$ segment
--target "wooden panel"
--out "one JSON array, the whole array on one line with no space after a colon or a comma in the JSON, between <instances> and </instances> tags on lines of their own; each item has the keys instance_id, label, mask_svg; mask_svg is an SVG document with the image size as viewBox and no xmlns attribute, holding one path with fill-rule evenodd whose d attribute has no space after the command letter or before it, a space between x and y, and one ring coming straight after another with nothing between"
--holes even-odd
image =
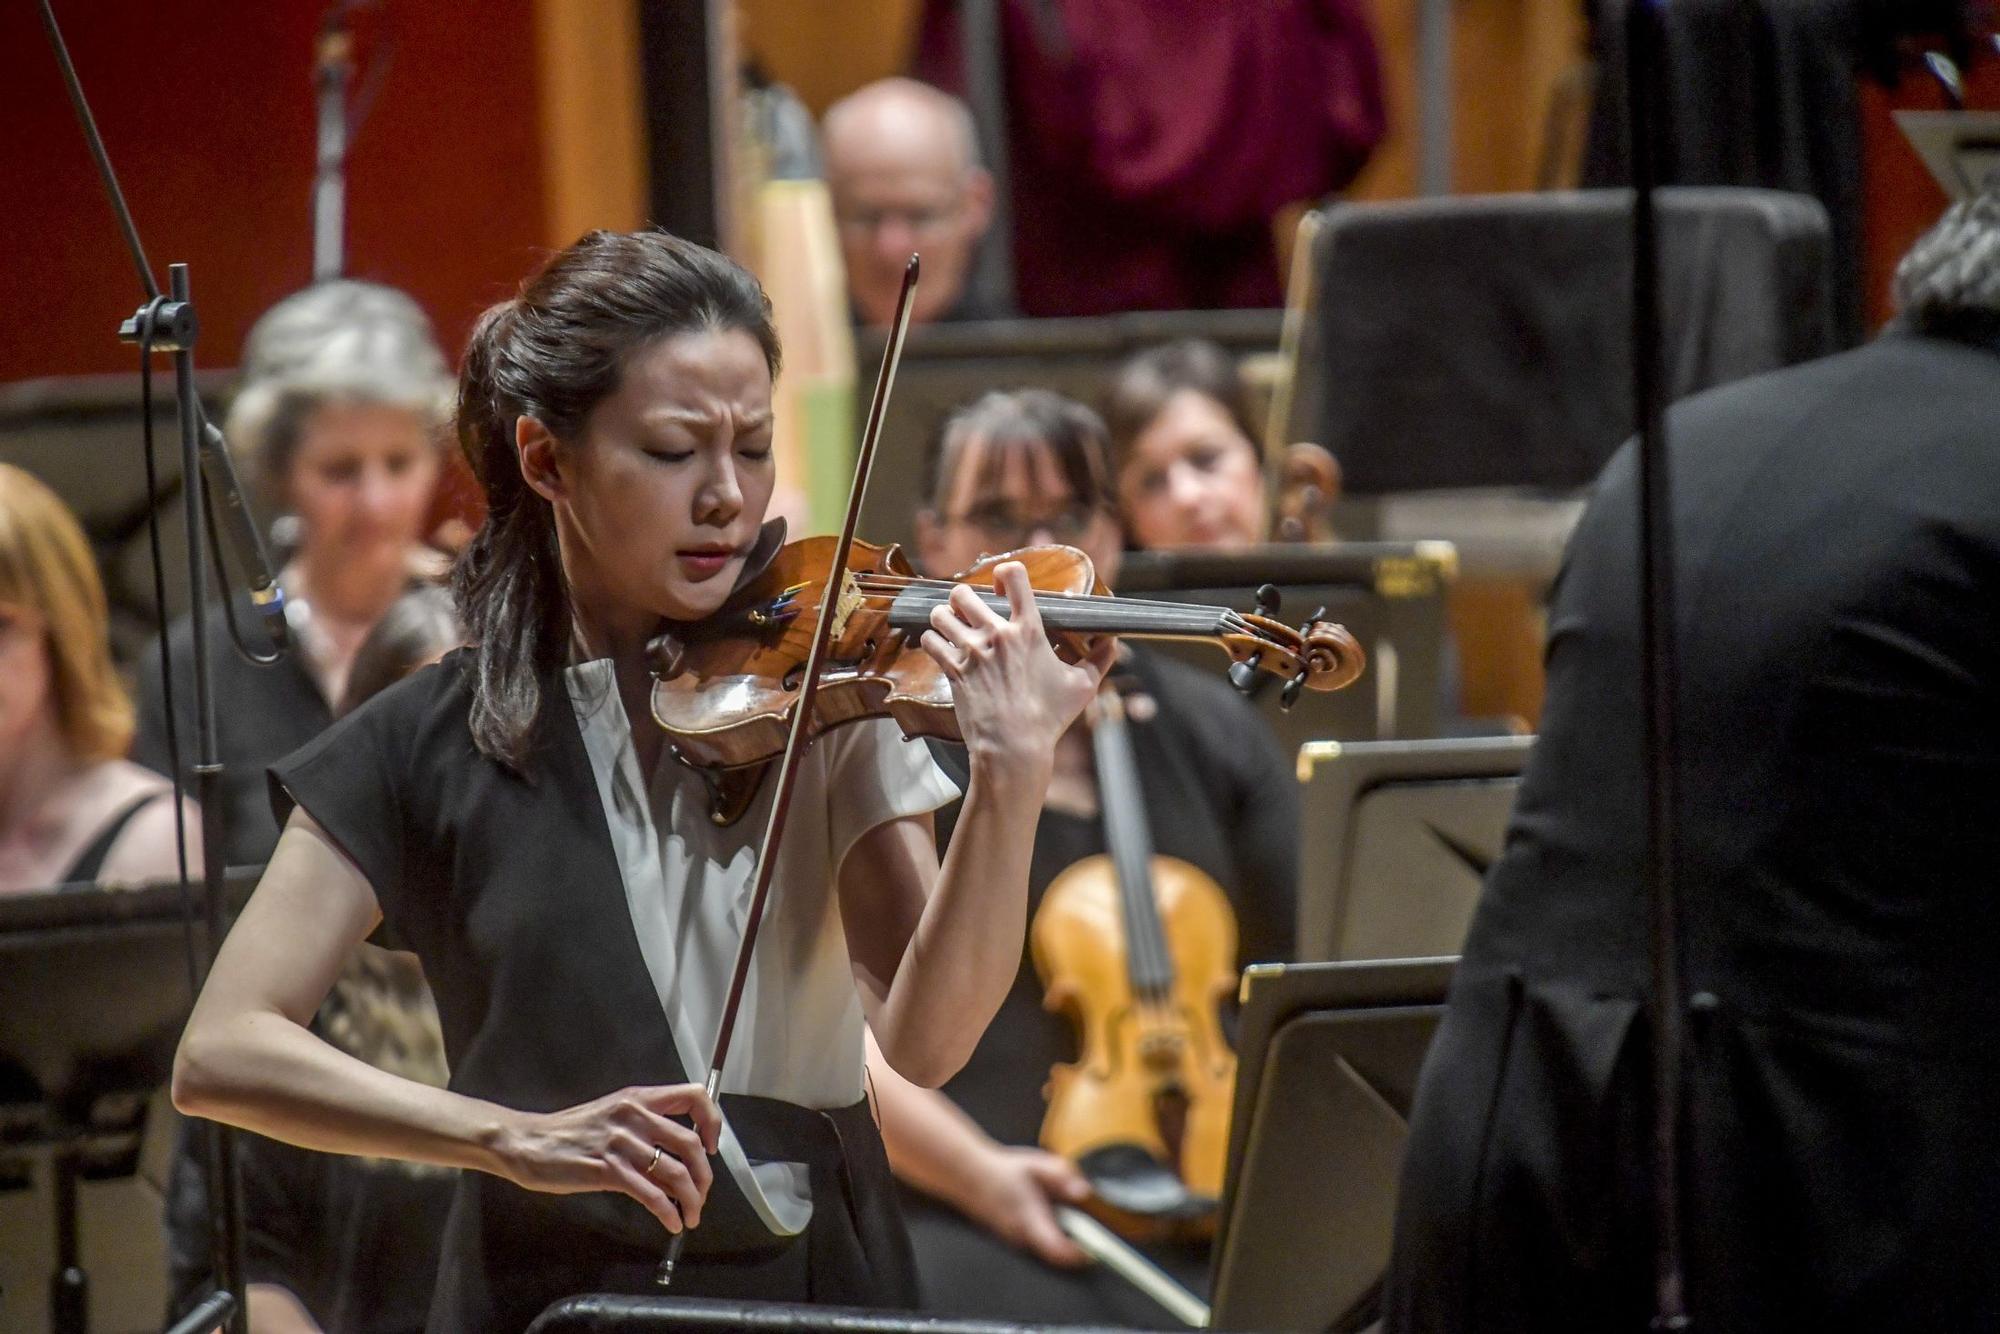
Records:
<instances>
[{"instance_id":1,"label":"wooden panel","mask_svg":"<svg viewBox=\"0 0 2000 1334\"><path fill-rule=\"evenodd\" d=\"M907 71L922 4L921 0L843 0L839 3L802 4L795 0L737 0L743 47L767 76L790 86L817 116L842 96L874 80Z\"/></svg>"},{"instance_id":2,"label":"wooden panel","mask_svg":"<svg viewBox=\"0 0 2000 1334\"><path fill-rule=\"evenodd\" d=\"M1453 7L1453 178L1456 191L1476 193L1534 189L1551 94L1559 80L1583 58L1585 30L1580 6L1548 0L1456 0ZM1421 113L1417 103L1419 13L1424 0L1373 0L1390 114L1389 134L1349 194L1356 199L1405 198L1417 192Z\"/></svg>"},{"instance_id":3,"label":"wooden panel","mask_svg":"<svg viewBox=\"0 0 2000 1334\"><path fill-rule=\"evenodd\" d=\"M645 222L647 178L636 0L537 0L534 6L542 96L540 100L541 162L547 186L547 243L558 248L593 228L632 230Z\"/></svg>"}]
</instances>

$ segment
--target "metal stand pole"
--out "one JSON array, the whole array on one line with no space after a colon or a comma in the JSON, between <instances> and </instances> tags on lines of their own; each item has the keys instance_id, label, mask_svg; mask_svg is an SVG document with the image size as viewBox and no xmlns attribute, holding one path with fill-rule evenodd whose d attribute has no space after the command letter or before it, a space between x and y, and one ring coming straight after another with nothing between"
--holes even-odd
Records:
<instances>
[{"instance_id":1,"label":"metal stand pole","mask_svg":"<svg viewBox=\"0 0 2000 1334\"><path fill-rule=\"evenodd\" d=\"M78 1185L79 1173L76 1148L66 1143L53 1156L55 1216L56 1264L50 1283L50 1323L54 1334L88 1334L88 1278L81 1264L78 1222Z\"/></svg>"},{"instance_id":2,"label":"metal stand pole","mask_svg":"<svg viewBox=\"0 0 2000 1334\"><path fill-rule=\"evenodd\" d=\"M182 450L184 522L188 564L195 724L195 794L201 810L203 838L203 907L210 967L225 934L223 801L212 670L209 656L208 511L201 461L202 421L194 383L193 346L199 330L191 299L188 265L178 262L169 266L169 305L179 307L184 318L169 321L179 329L172 346ZM244 1260L241 1199L238 1187L235 1131L213 1121L209 1125L209 1187L214 1221L214 1261L220 1286L231 1293L242 1295ZM247 1312L240 1301L230 1315L231 1334L247 1334Z\"/></svg>"},{"instance_id":3,"label":"metal stand pole","mask_svg":"<svg viewBox=\"0 0 2000 1334\"><path fill-rule=\"evenodd\" d=\"M1684 1021L1680 972L1680 926L1677 875L1677 663L1671 482L1667 449L1655 190L1659 176L1665 110L1659 71L1665 33L1654 0L1632 0L1627 9L1627 70L1634 191L1632 332L1639 471L1642 688L1645 712L1644 751L1647 761L1646 875L1650 913L1650 989L1648 1005L1651 1032L1653 1103L1651 1180L1654 1206L1655 1330L1676 1331L1688 1329L1682 1250L1680 1147Z\"/></svg>"}]
</instances>

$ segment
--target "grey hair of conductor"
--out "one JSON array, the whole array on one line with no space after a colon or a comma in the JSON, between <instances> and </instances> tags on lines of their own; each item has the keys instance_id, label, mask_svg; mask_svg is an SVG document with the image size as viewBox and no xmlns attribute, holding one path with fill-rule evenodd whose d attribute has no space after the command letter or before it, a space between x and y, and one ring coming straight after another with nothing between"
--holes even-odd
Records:
<instances>
[{"instance_id":1,"label":"grey hair of conductor","mask_svg":"<svg viewBox=\"0 0 2000 1334\"><path fill-rule=\"evenodd\" d=\"M1965 314L2000 316L2000 169L1985 177L1978 192L1954 204L1909 250L1898 265L1891 285L1895 308L1906 322L1917 329L1931 328Z\"/></svg>"}]
</instances>

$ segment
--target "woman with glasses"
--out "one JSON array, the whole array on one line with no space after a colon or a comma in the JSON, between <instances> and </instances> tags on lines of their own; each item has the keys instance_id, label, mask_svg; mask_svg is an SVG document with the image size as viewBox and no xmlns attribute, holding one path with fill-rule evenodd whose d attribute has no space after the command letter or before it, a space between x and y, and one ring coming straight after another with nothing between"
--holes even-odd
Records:
<instances>
[{"instance_id":1,"label":"woman with glasses","mask_svg":"<svg viewBox=\"0 0 2000 1334\"><path fill-rule=\"evenodd\" d=\"M1087 1185L1072 1163L1036 1148L1050 1067L1078 1055L1068 1021L1044 1009L1042 989L1024 949L1013 988L964 1069L939 1092L915 1088L876 1061L872 1067L891 1166L902 1182L927 1310L1018 1320L1110 1322L1155 1327L1167 1314L1107 1271L1083 1268L1085 1257L1059 1228L1053 1206L1082 1198ZM1193 669L1127 641L1111 674L1124 700L1157 852L1189 861L1224 887L1239 922L1239 964L1291 957L1298 816L1296 782L1260 717L1221 677ZM933 445L918 526L917 555L927 575L948 576L987 554L1051 542L1076 546L1091 557L1101 578L1115 585L1121 545L1104 424L1090 409L1051 392L992 392L950 416ZM1063 734L1033 842L1030 912L1059 872L1106 848L1089 728L1080 721ZM1191 1287L1206 1284L1206 1246L1154 1247L1153 1257ZM941 764L952 770L950 747L938 747ZM949 814L940 817L940 837L950 837Z\"/></svg>"}]
</instances>

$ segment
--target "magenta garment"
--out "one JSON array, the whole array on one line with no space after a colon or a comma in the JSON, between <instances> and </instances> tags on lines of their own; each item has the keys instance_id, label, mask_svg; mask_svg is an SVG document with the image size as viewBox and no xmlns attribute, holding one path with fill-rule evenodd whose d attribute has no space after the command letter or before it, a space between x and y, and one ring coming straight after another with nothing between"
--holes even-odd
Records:
<instances>
[{"instance_id":1,"label":"magenta garment","mask_svg":"<svg viewBox=\"0 0 2000 1334\"><path fill-rule=\"evenodd\" d=\"M1269 221L1281 206L1337 190L1357 173L1384 132L1384 114L1376 50L1362 0L1004 0L1002 8L1019 305L1029 315L1101 314L1126 310L1266 306L1282 300ZM919 48L918 73L940 86L962 92L963 76L955 2L931 0Z\"/></svg>"}]
</instances>

